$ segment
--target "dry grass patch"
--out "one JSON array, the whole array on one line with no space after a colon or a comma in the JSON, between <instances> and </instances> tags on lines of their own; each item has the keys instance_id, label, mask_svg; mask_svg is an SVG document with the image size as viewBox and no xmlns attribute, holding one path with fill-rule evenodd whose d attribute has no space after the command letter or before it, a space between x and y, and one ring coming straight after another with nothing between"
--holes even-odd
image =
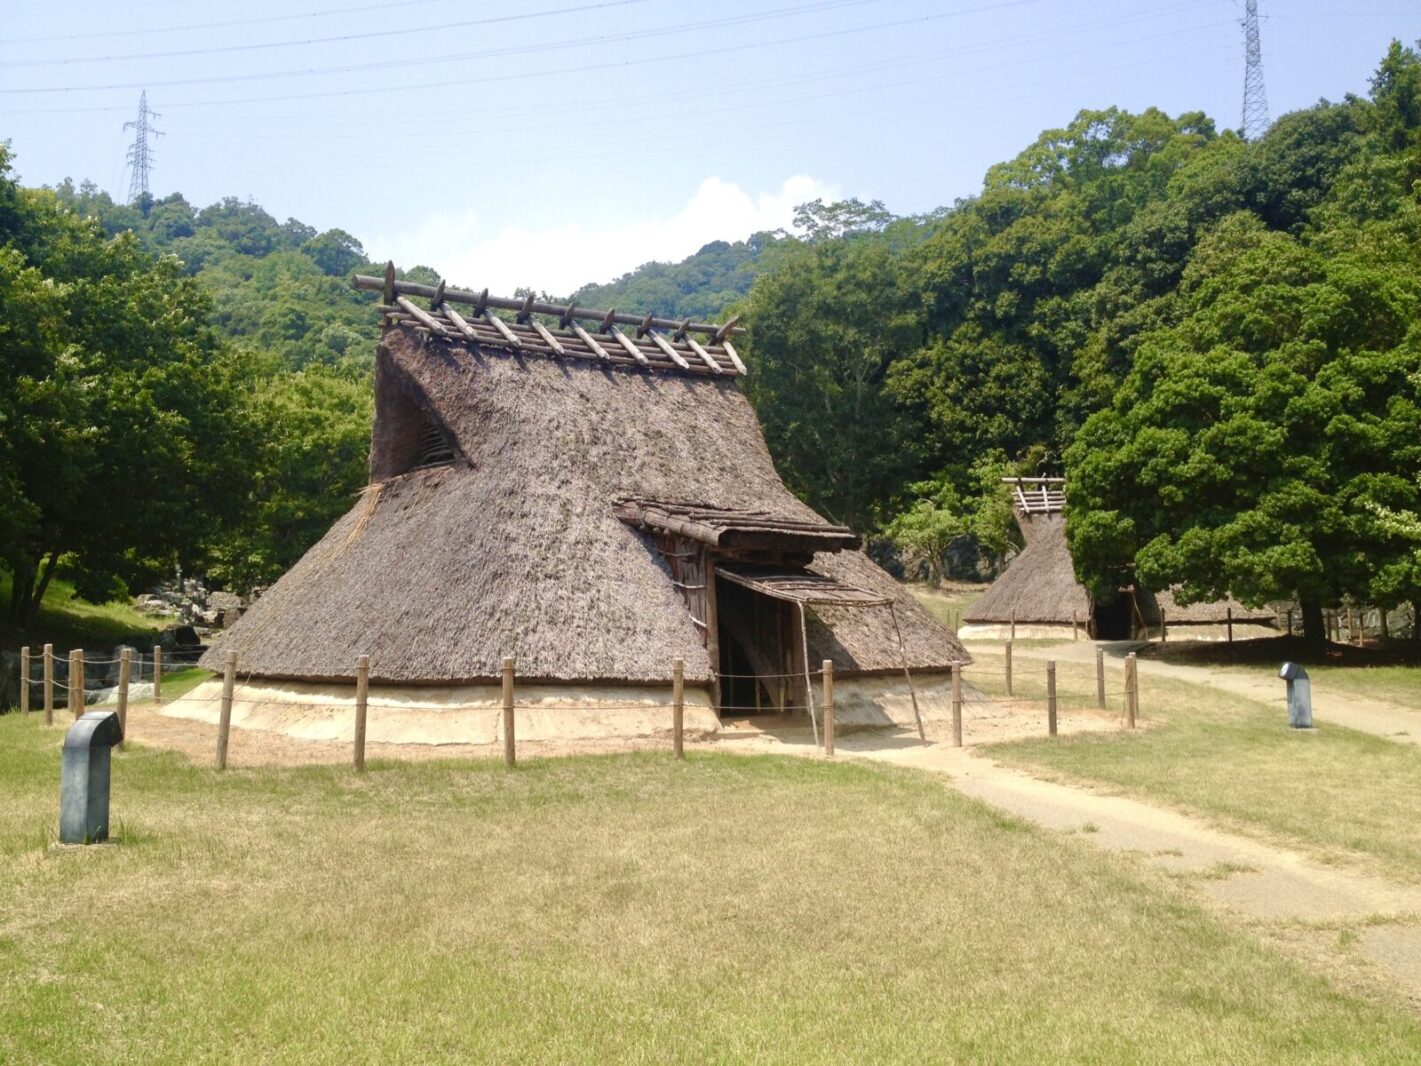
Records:
<instances>
[{"instance_id":1,"label":"dry grass patch","mask_svg":"<svg viewBox=\"0 0 1421 1066\"><path fill-rule=\"evenodd\" d=\"M115 802L124 841L117 849L50 855L60 734L14 716L0 720L0 776L8 785L0 821L0 1061L90 1062L691 1061L1400 1061L1421 1056L1421 1023L1393 1005L1363 1002L1216 921L1165 887L1141 881L1126 862L999 815L922 774L844 763L695 753L683 764L660 753L529 762L512 772L485 762L375 764L363 778L339 767L216 773L140 746L117 757Z\"/></svg>"}]
</instances>

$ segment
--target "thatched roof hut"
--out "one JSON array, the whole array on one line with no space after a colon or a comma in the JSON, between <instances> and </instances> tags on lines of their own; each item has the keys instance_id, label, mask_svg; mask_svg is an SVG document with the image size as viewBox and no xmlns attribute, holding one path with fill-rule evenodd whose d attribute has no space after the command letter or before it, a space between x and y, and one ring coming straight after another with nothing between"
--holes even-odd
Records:
<instances>
[{"instance_id":1,"label":"thatched roof hut","mask_svg":"<svg viewBox=\"0 0 1421 1066\"><path fill-rule=\"evenodd\" d=\"M1014 627L1021 637L1088 635L1105 639L1140 638L1160 633L1161 621L1170 628L1184 627L1183 636L1216 636L1215 628L1229 625L1270 626L1277 620L1271 610L1247 608L1231 599L1180 607L1170 590L1157 593L1135 588L1124 589L1112 605L1095 604L1086 588L1077 579L1065 535L1065 501L1063 478L1007 478L1014 496L1014 510L1026 546L994 583L966 612L961 636L1003 636Z\"/></svg>"},{"instance_id":2,"label":"thatched roof hut","mask_svg":"<svg viewBox=\"0 0 1421 1066\"><path fill-rule=\"evenodd\" d=\"M826 521L792 495L776 473L755 415L737 382L746 371L731 341L734 328L565 308L398 282L390 274L356 284L383 289L385 326L377 354L370 484L348 513L230 629L203 662L213 669L234 649L245 674L274 683L350 684L358 656L367 655L375 686L480 686L498 680L502 656L516 656L520 685L666 686L674 658L683 660L687 684L704 688L710 706L737 714L753 707L791 709L807 702L803 674L832 659L839 679L936 674L970 658L951 635L863 553L856 533Z\"/></svg>"}]
</instances>

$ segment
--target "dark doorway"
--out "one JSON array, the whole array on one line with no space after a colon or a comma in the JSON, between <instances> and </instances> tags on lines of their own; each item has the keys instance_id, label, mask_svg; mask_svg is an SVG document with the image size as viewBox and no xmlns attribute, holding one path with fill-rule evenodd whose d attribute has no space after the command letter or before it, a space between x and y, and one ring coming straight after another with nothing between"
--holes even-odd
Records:
<instances>
[{"instance_id":1,"label":"dark doorway","mask_svg":"<svg viewBox=\"0 0 1421 1066\"><path fill-rule=\"evenodd\" d=\"M765 595L721 578L716 583L721 704L722 715L738 717L796 712L803 703L803 683L795 675L801 664L798 623L794 605Z\"/></svg>"},{"instance_id":2,"label":"dark doorway","mask_svg":"<svg viewBox=\"0 0 1421 1066\"><path fill-rule=\"evenodd\" d=\"M1114 600L1107 604L1096 603L1093 608L1094 638L1098 640L1127 640L1133 638L1133 595L1128 591L1122 591Z\"/></svg>"}]
</instances>

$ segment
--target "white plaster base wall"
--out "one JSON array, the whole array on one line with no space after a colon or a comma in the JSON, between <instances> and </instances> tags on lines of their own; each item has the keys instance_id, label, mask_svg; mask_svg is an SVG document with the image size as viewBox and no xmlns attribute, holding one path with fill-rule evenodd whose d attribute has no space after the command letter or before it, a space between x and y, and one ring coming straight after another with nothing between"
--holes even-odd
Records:
<instances>
[{"instance_id":1,"label":"white plaster base wall","mask_svg":"<svg viewBox=\"0 0 1421 1066\"><path fill-rule=\"evenodd\" d=\"M1051 640L1068 641L1074 639L1089 640L1086 627L1083 622L1077 631L1069 624L1054 624L1018 622L1015 628L1015 637L1019 640ZM956 634L960 641L979 640L1005 641L1012 638L1012 628L1010 624L996 624L981 623L961 625Z\"/></svg>"},{"instance_id":2,"label":"white plaster base wall","mask_svg":"<svg viewBox=\"0 0 1421 1066\"><path fill-rule=\"evenodd\" d=\"M562 686L526 684L515 689L515 730L520 741L635 738L669 735L672 729L671 690L629 686ZM500 686L398 687L371 685L367 698L367 742L371 743L493 745L500 742L501 694ZM231 721L234 728L266 730L301 739L352 742L354 733L354 686L253 680L235 686ZM216 723L220 714L221 680L213 678L160 709L164 715ZM720 727L706 690L686 688L684 722L688 738L714 733Z\"/></svg>"},{"instance_id":3,"label":"white plaster base wall","mask_svg":"<svg viewBox=\"0 0 1421 1066\"><path fill-rule=\"evenodd\" d=\"M835 719L836 729L843 727L915 727L912 697L904 677L896 676L836 679L834 687ZM924 674L913 676L913 687L916 692L919 712L924 722L951 720L951 677L943 674ZM816 689L816 709L822 694Z\"/></svg>"}]
</instances>

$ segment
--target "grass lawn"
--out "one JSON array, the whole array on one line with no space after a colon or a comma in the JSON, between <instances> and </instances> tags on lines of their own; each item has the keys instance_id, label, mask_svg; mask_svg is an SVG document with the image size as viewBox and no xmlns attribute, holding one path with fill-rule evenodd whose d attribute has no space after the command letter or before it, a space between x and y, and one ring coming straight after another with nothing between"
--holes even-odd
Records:
<instances>
[{"instance_id":1,"label":"grass lawn","mask_svg":"<svg viewBox=\"0 0 1421 1066\"><path fill-rule=\"evenodd\" d=\"M946 581L937 587L921 584L911 584L906 587L922 605L941 622L950 626L954 624L961 625L963 615L989 587L990 583L955 581Z\"/></svg>"},{"instance_id":2,"label":"grass lawn","mask_svg":"<svg viewBox=\"0 0 1421 1066\"><path fill-rule=\"evenodd\" d=\"M14 649L26 644L38 649L45 643L54 643L56 653L85 646L109 648L126 640L156 637L163 626L172 622L140 613L127 600L98 605L76 599L72 585L55 578L50 584L34 622L20 630L11 626L0 611L0 647ZM8 604L11 586L11 575L0 569L0 604Z\"/></svg>"},{"instance_id":3,"label":"grass lawn","mask_svg":"<svg viewBox=\"0 0 1421 1066\"><path fill-rule=\"evenodd\" d=\"M1212 917L1127 861L993 813L925 775L849 763L697 753L681 764L661 753L530 761L511 772L494 762L375 764L363 778L339 768L214 772L139 745L115 758L115 801L120 847L52 854L60 733L13 715L0 719L0 1027L0 1061L61 1063L507 1061L1172 1062L1421 1061L1421 1023L1395 1003L1362 1001Z\"/></svg>"},{"instance_id":4,"label":"grass lawn","mask_svg":"<svg viewBox=\"0 0 1421 1066\"><path fill-rule=\"evenodd\" d=\"M990 755L1006 763L1046 771L1067 778L1111 785L1136 796L1206 816L1230 828L1309 849L1328 861L1360 861L1378 872L1410 881L1421 874L1421 749L1329 725L1311 734L1289 730L1281 709L1185 682L1150 677L1141 671L1141 717L1150 727L1131 734L1123 731L1026 740L990 746ZM1092 674L1081 666L1062 664L1064 691L1093 693ZM1034 661L1016 691L1038 693L1044 688ZM1113 661L1108 678L1112 694L1117 687L1121 665ZM1112 695L1110 707L1119 708L1119 697ZM985 668L996 664L979 655Z\"/></svg>"}]
</instances>

